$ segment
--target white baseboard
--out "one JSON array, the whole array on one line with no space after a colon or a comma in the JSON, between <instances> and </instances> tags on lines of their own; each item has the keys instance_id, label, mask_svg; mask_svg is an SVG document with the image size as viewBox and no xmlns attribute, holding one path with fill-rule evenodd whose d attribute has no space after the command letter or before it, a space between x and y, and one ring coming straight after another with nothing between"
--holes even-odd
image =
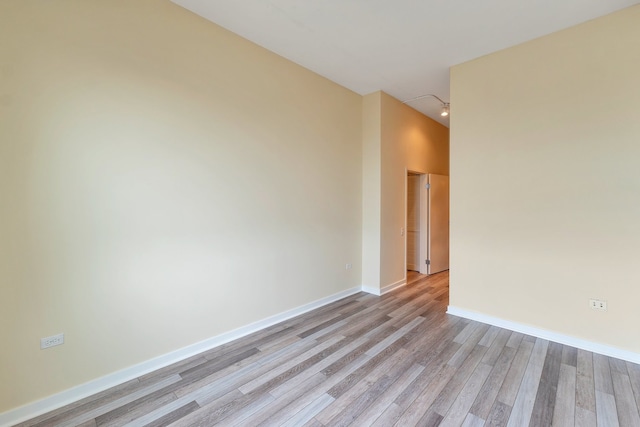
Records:
<instances>
[{"instance_id":1,"label":"white baseboard","mask_svg":"<svg viewBox=\"0 0 640 427\"><path fill-rule=\"evenodd\" d=\"M396 282L385 286L380 289L373 287L362 284L362 291L371 294L375 295L380 296L399 288L405 286L407 282L406 278Z\"/></svg>"},{"instance_id":2,"label":"white baseboard","mask_svg":"<svg viewBox=\"0 0 640 427\"><path fill-rule=\"evenodd\" d=\"M596 353L635 363L640 363L640 354L610 346L543 329L511 321L460 308L453 306L448 306L447 313L457 316L529 335Z\"/></svg>"},{"instance_id":3,"label":"white baseboard","mask_svg":"<svg viewBox=\"0 0 640 427\"><path fill-rule=\"evenodd\" d=\"M381 295L383 295L399 288L406 286L407 282L405 278L401 280L391 284L382 287L381 291Z\"/></svg>"},{"instance_id":4,"label":"white baseboard","mask_svg":"<svg viewBox=\"0 0 640 427\"><path fill-rule=\"evenodd\" d=\"M373 287L365 285L361 285L361 290L364 292L378 296L382 295L381 294L380 289Z\"/></svg>"},{"instance_id":5,"label":"white baseboard","mask_svg":"<svg viewBox=\"0 0 640 427\"><path fill-rule=\"evenodd\" d=\"M0 427L8 427L46 413L141 376L216 347L228 342L305 313L361 291L361 287L356 287L332 295L247 325L146 361L63 391L45 398L8 411L0 414Z\"/></svg>"}]
</instances>

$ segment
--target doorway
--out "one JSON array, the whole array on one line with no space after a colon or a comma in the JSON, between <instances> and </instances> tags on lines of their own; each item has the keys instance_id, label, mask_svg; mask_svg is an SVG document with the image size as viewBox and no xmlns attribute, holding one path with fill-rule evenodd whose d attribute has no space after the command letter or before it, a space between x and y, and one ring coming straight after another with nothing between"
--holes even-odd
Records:
<instances>
[{"instance_id":1,"label":"doorway","mask_svg":"<svg viewBox=\"0 0 640 427\"><path fill-rule=\"evenodd\" d=\"M449 176L430 174L407 171L406 182L406 238L405 251L406 269L424 274L432 274L449 269Z\"/></svg>"},{"instance_id":2,"label":"doorway","mask_svg":"<svg viewBox=\"0 0 640 427\"><path fill-rule=\"evenodd\" d=\"M406 269L410 271L415 271L420 272L420 261L421 257L420 244L420 231L421 223L420 219L421 208L420 185L421 177L418 173L408 172L407 179L407 204L406 227Z\"/></svg>"}]
</instances>

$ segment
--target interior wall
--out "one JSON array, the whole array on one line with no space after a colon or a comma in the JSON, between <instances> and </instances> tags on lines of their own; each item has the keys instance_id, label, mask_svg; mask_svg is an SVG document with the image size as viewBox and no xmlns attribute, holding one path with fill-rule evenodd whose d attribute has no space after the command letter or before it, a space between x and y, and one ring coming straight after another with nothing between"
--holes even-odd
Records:
<instances>
[{"instance_id":1,"label":"interior wall","mask_svg":"<svg viewBox=\"0 0 640 427\"><path fill-rule=\"evenodd\" d=\"M361 284L362 204L362 97L224 30L165 0L62 1L11 0L0 2L0 321L3 349L0 353L0 412L233 329ZM40 351L39 338L65 332L65 345Z\"/></svg>"},{"instance_id":2,"label":"interior wall","mask_svg":"<svg viewBox=\"0 0 640 427\"><path fill-rule=\"evenodd\" d=\"M453 67L451 74L452 93L451 106L451 305L461 308L639 353L638 329L640 313L635 304L640 298L640 273L636 259L640 249L640 183L638 163L640 156L640 84L640 5ZM608 300L608 312L589 309L589 298Z\"/></svg>"},{"instance_id":3,"label":"interior wall","mask_svg":"<svg viewBox=\"0 0 640 427\"><path fill-rule=\"evenodd\" d=\"M365 290L379 290L380 284L380 227L381 197L381 92L376 92L363 97L362 122L363 127L362 132L362 170L363 174L362 183L362 283Z\"/></svg>"},{"instance_id":4,"label":"interior wall","mask_svg":"<svg viewBox=\"0 0 640 427\"><path fill-rule=\"evenodd\" d=\"M405 236L401 235L401 228L405 227L406 217L406 198L405 191L407 171L445 175L449 175L449 129L385 93L381 92L381 218L380 237L381 245L380 284L381 288L397 284L406 278L405 250L406 250Z\"/></svg>"}]
</instances>

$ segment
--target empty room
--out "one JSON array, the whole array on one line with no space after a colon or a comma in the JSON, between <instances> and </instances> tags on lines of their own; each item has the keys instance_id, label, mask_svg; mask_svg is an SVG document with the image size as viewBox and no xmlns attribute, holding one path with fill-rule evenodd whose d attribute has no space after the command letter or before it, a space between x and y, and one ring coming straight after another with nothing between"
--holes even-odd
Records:
<instances>
[{"instance_id":1,"label":"empty room","mask_svg":"<svg viewBox=\"0 0 640 427\"><path fill-rule=\"evenodd\" d=\"M560 2L365 1L219 0L0 0L0 426L640 426L640 274L635 257L640 251L640 5L631 0Z\"/></svg>"}]
</instances>

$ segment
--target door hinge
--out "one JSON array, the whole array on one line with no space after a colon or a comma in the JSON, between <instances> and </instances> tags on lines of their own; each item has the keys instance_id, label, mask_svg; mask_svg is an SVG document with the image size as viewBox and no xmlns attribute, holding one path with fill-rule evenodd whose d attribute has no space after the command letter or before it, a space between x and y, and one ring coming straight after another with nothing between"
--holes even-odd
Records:
<instances>
[{"instance_id":1,"label":"door hinge","mask_svg":"<svg viewBox=\"0 0 640 427\"><path fill-rule=\"evenodd\" d=\"M430 265L430 260L425 260L425 264L428 265Z\"/></svg>"}]
</instances>

